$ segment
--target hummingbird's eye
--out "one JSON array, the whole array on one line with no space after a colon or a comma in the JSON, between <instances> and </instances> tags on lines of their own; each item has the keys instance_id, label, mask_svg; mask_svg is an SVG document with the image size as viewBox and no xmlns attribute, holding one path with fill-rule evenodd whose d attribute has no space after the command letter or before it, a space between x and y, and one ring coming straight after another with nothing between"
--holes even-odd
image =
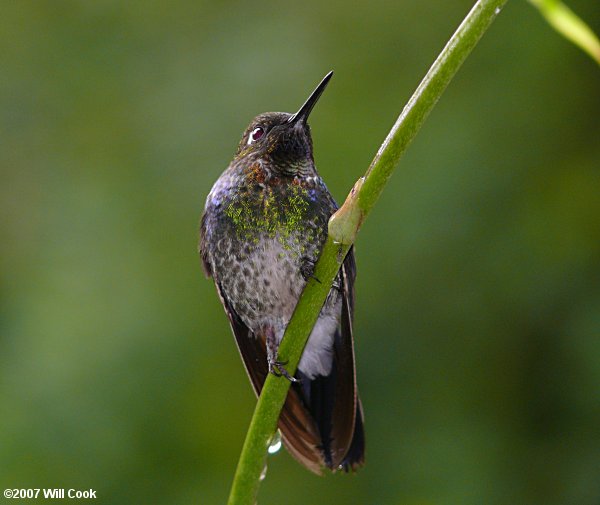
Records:
<instances>
[{"instance_id":1,"label":"hummingbird's eye","mask_svg":"<svg viewBox=\"0 0 600 505\"><path fill-rule=\"evenodd\" d=\"M248 144L252 144L252 143L257 141L264 136L264 129L261 127L257 127L249 134Z\"/></svg>"}]
</instances>

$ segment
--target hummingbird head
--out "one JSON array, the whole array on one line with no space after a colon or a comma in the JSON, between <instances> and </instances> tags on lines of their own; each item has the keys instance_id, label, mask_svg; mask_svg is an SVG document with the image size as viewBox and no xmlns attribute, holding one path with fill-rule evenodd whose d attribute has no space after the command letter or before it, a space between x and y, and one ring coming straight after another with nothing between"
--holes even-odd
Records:
<instances>
[{"instance_id":1,"label":"hummingbird head","mask_svg":"<svg viewBox=\"0 0 600 505\"><path fill-rule=\"evenodd\" d=\"M329 72L298 111L294 114L279 112L272 112L260 114L254 118L245 131L238 147L236 158L245 158L262 159L268 163L271 170L280 176L293 176L306 174L314 169L313 148L310 128L307 122L310 113L326 87L333 73Z\"/></svg>"}]
</instances>

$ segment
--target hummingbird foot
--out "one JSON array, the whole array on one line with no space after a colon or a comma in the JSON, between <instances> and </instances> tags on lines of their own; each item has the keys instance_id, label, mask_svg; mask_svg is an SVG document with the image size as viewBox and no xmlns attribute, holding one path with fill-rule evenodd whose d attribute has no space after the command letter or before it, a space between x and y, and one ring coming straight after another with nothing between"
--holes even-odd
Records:
<instances>
[{"instance_id":1,"label":"hummingbird foot","mask_svg":"<svg viewBox=\"0 0 600 505\"><path fill-rule=\"evenodd\" d=\"M314 271L316 263L317 262L307 257L302 257L301 260L300 270L301 274L305 281L307 281L311 278L313 278L320 284L322 283L318 278L314 276Z\"/></svg>"},{"instance_id":2,"label":"hummingbird foot","mask_svg":"<svg viewBox=\"0 0 600 505\"><path fill-rule=\"evenodd\" d=\"M314 271L316 262L307 257L302 257L301 260L300 272L305 281L307 281L311 278L315 279L321 285L321 280L314 276ZM342 292L342 287L341 282L339 276L335 278L332 287L339 292Z\"/></svg>"},{"instance_id":3,"label":"hummingbird foot","mask_svg":"<svg viewBox=\"0 0 600 505\"><path fill-rule=\"evenodd\" d=\"M301 383L301 380L296 378L292 375L286 370L284 365L286 365L287 361L284 362L280 361L271 361L269 360L268 364L269 368L269 372L278 377L284 376L288 380L293 383Z\"/></svg>"},{"instance_id":4,"label":"hummingbird foot","mask_svg":"<svg viewBox=\"0 0 600 505\"><path fill-rule=\"evenodd\" d=\"M300 383L301 381L290 374L285 368L285 366L288 362L280 361L277 359L278 343L273 328L266 328L265 332L268 368L269 372L278 377L283 376L291 382Z\"/></svg>"}]
</instances>

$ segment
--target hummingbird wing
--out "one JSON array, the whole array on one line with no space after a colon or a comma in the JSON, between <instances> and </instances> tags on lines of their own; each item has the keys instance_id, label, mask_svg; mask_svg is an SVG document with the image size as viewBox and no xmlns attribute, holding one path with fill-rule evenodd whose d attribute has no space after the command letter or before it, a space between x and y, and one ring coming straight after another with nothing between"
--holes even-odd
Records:
<instances>
[{"instance_id":1,"label":"hummingbird wing","mask_svg":"<svg viewBox=\"0 0 600 505\"><path fill-rule=\"evenodd\" d=\"M355 470L364 463L364 437L361 407L357 390L352 325L354 306L354 284L356 269L353 250L350 250L340 271L339 282L340 286L331 289L341 289L342 299L342 311L339 325L334 336L334 361L330 375L326 377L316 377L305 389L305 395L308 399L311 411L316 419L321 433L327 466L331 469Z\"/></svg>"},{"instance_id":2,"label":"hummingbird wing","mask_svg":"<svg viewBox=\"0 0 600 505\"><path fill-rule=\"evenodd\" d=\"M356 274L356 267L353 248L348 253L341 270L342 297L343 295L341 323L334 342L334 355L339 370L336 385L336 399L332 419L332 436L334 443L337 437L339 441L332 449L332 460L336 463L336 468L340 467L346 471L355 470L364 464L364 454L365 446L362 408L358 393L356 375L353 330L354 296L354 285Z\"/></svg>"},{"instance_id":3,"label":"hummingbird wing","mask_svg":"<svg viewBox=\"0 0 600 505\"><path fill-rule=\"evenodd\" d=\"M322 451L319 431L312 416L305 406L300 394L295 388L291 388L289 392L278 422L284 443L289 452L302 464L314 473L321 474L321 469L325 464ZM243 322L227 299L220 284L216 282L217 290L225 308L243 361L256 395L259 395L268 373L268 369L266 347L264 338L257 338L253 333Z\"/></svg>"}]
</instances>

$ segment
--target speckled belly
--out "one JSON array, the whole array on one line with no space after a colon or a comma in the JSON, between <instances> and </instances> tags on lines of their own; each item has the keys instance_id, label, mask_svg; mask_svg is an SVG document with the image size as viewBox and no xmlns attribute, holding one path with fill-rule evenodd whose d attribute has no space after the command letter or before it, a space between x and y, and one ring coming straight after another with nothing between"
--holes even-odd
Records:
<instances>
[{"instance_id":1,"label":"speckled belly","mask_svg":"<svg viewBox=\"0 0 600 505\"><path fill-rule=\"evenodd\" d=\"M299 247L292 236L285 242L278 237L262 237L255 243L231 243L231 249L226 255L237 258L232 262L231 271L222 273L222 286L239 316L250 329L257 333L266 325L278 330L284 329L291 316L305 283L300 270L301 260Z\"/></svg>"},{"instance_id":2,"label":"speckled belly","mask_svg":"<svg viewBox=\"0 0 600 505\"><path fill-rule=\"evenodd\" d=\"M281 339L306 282L301 273L302 258L298 241L291 237L289 243L273 238L263 237L255 244L231 244L231 254L237 257L227 272L221 272L221 285L235 310L242 320L259 339L266 327L273 328L278 341ZM332 289L309 339L298 368L311 378L318 375L327 375L331 368L333 343L341 312L341 297L336 289ZM317 258L310 256L313 261Z\"/></svg>"}]
</instances>

